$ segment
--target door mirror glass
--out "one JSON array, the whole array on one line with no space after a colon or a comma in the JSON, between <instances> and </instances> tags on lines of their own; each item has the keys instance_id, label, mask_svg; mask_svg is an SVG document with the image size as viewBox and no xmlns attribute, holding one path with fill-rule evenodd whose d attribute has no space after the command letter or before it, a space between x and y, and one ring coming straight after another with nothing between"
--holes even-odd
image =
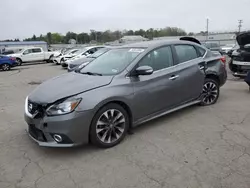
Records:
<instances>
[{"instance_id":1,"label":"door mirror glass","mask_svg":"<svg viewBox=\"0 0 250 188\"><path fill-rule=\"evenodd\" d=\"M250 49L250 44L246 44L244 47L244 48L249 49Z\"/></svg>"},{"instance_id":2,"label":"door mirror glass","mask_svg":"<svg viewBox=\"0 0 250 188\"><path fill-rule=\"evenodd\" d=\"M153 72L153 68L149 66L142 66L138 67L135 71L135 75L139 76L140 75L151 75Z\"/></svg>"}]
</instances>

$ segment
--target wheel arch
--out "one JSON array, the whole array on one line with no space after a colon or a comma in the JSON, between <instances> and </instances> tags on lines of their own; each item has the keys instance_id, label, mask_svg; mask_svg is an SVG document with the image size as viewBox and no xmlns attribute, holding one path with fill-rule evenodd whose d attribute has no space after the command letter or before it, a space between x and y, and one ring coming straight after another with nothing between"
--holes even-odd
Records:
<instances>
[{"instance_id":1,"label":"wheel arch","mask_svg":"<svg viewBox=\"0 0 250 188\"><path fill-rule=\"evenodd\" d=\"M113 100L104 101L98 104L95 108L94 114L92 118L91 123L92 124L94 117L99 110L105 106L109 104L117 104L124 108L124 110L128 113L129 119L129 129L132 128L133 121L133 117L131 109L127 103L122 100L117 99L113 99ZM91 140L90 135L91 129L89 129L89 137L88 135L89 142L90 144Z\"/></svg>"},{"instance_id":2,"label":"wheel arch","mask_svg":"<svg viewBox=\"0 0 250 188\"><path fill-rule=\"evenodd\" d=\"M95 111L94 114L96 114L100 109L109 104L114 103L119 105L124 108L124 110L128 113L129 119L130 123L129 121L129 125L130 129L132 127L133 119L133 114L131 108L124 100L120 99L110 99L105 101L104 101L100 103L95 107Z\"/></svg>"},{"instance_id":3,"label":"wheel arch","mask_svg":"<svg viewBox=\"0 0 250 188\"><path fill-rule=\"evenodd\" d=\"M221 82L220 84L220 79L218 75L216 73L210 72L211 73L207 73L205 77L205 78L209 78L214 80L217 81L217 82L220 86Z\"/></svg>"}]
</instances>

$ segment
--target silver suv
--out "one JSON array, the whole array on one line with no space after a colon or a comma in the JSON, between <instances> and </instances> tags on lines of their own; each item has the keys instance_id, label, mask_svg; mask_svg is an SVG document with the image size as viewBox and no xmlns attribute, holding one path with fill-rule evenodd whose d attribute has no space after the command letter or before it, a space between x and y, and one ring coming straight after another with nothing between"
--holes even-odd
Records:
<instances>
[{"instance_id":1,"label":"silver suv","mask_svg":"<svg viewBox=\"0 0 250 188\"><path fill-rule=\"evenodd\" d=\"M116 145L123 140L128 130L142 123L194 104L209 105L214 104L217 100L219 96L220 88L226 81L227 77L225 65L221 60L221 56L215 56L207 49L196 43L183 40L175 41L153 41L127 45L110 50L106 53L94 60L80 71L64 74L47 81L42 84L36 89L26 98L25 107L25 119L28 125L28 133L40 146L63 147L70 147L90 142L100 147L111 147Z\"/></svg>"}]
</instances>

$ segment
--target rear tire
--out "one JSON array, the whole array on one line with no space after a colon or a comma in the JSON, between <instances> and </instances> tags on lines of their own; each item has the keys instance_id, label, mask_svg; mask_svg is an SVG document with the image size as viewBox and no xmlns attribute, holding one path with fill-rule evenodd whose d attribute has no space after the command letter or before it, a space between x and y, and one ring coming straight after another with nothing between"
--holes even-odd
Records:
<instances>
[{"instance_id":1,"label":"rear tire","mask_svg":"<svg viewBox=\"0 0 250 188\"><path fill-rule=\"evenodd\" d=\"M91 143L99 147L104 148L109 148L114 146L120 143L124 138L125 137L129 127L129 118L128 114L124 108L119 105L114 103L110 103L101 108L95 115L92 121L90 128L90 139Z\"/></svg>"},{"instance_id":2,"label":"rear tire","mask_svg":"<svg viewBox=\"0 0 250 188\"><path fill-rule=\"evenodd\" d=\"M203 106L206 106L211 105L216 103L219 97L220 91L220 89L218 81L214 79L210 78L206 78L204 83L203 88L201 99L202 100L200 104Z\"/></svg>"},{"instance_id":3,"label":"rear tire","mask_svg":"<svg viewBox=\"0 0 250 188\"><path fill-rule=\"evenodd\" d=\"M16 58L17 65L20 66L22 65L22 60L18 58Z\"/></svg>"},{"instance_id":4,"label":"rear tire","mask_svg":"<svg viewBox=\"0 0 250 188\"><path fill-rule=\"evenodd\" d=\"M10 65L6 63L4 64L2 64L1 69L4 71L9 71L10 69Z\"/></svg>"}]
</instances>

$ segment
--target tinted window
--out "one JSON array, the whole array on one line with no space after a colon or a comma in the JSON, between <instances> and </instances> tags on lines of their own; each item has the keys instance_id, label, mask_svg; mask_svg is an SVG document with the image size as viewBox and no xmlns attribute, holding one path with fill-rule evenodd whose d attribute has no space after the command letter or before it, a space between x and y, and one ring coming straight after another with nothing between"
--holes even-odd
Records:
<instances>
[{"instance_id":1,"label":"tinted window","mask_svg":"<svg viewBox=\"0 0 250 188\"><path fill-rule=\"evenodd\" d=\"M173 65L173 61L171 49L168 45L168 47L163 47L155 50L146 55L139 63L139 66L147 66L145 65L152 67L154 71L160 70L171 66Z\"/></svg>"},{"instance_id":2,"label":"tinted window","mask_svg":"<svg viewBox=\"0 0 250 188\"><path fill-rule=\"evenodd\" d=\"M28 53L32 53L32 49L27 49L29 50L26 50L22 53L25 55L30 54Z\"/></svg>"},{"instance_id":3,"label":"tinted window","mask_svg":"<svg viewBox=\"0 0 250 188\"><path fill-rule=\"evenodd\" d=\"M214 48L219 47L219 44L215 43L211 43L211 47Z\"/></svg>"},{"instance_id":4,"label":"tinted window","mask_svg":"<svg viewBox=\"0 0 250 188\"><path fill-rule=\"evenodd\" d=\"M175 48L179 62L180 63L188 61L194 59L198 57L196 50L194 47L195 46L189 45L175 45Z\"/></svg>"},{"instance_id":5,"label":"tinted window","mask_svg":"<svg viewBox=\"0 0 250 188\"><path fill-rule=\"evenodd\" d=\"M41 49L39 48L36 48L32 49L32 52L35 53L40 53L41 51Z\"/></svg>"}]
</instances>

